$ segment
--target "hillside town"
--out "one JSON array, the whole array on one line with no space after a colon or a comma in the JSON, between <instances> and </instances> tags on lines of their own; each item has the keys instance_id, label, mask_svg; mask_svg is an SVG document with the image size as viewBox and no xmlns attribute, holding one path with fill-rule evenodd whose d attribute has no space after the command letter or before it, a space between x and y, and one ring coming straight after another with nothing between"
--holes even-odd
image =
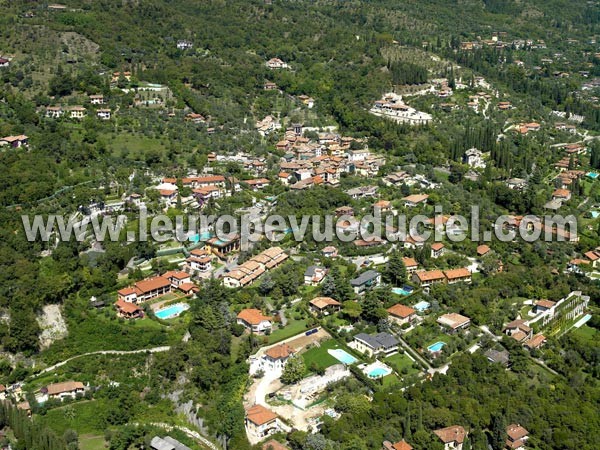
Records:
<instances>
[{"instance_id":1,"label":"hillside town","mask_svg":"<svg viewBox=\"0 0 600 450\"><path fill-rule=\"evenodd\" d=\"M600 251L600 51L596 24L600 11L595 3L487 2L483 5L412 4L322 4L267 2L192 5L184 2L70 2L63 4L8 4L0 46L0 156L3 162L0 326L0 450L135 449L174 450L590 450L598 448Z\"/></svg>"}]
</instances>

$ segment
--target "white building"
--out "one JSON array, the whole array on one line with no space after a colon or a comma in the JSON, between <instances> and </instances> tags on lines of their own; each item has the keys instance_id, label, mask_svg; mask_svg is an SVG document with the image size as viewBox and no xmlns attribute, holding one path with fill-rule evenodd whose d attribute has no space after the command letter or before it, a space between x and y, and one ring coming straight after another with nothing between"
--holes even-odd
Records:
<instances>
[{"instance_id":1,"label":"white building","mask_svg":"<svg viewBox=\"0 0 600 450\"><path fill-rule=\"evenodd\" d=\"M98 109L96 113L98 118L102 119L103 120L110 120L111 118L111 110L109 109Z\"/></svg>"},{"instance_id":2,"label":"white building","mask_svg":"<svg viewBox=\"0 0 600 450\"><path fill-rule=\"evenodd\" d=\"M263 333L271 330L272 326L272 317L268 316L264 316L260 310L256 309L243 309L237 316L237 323L242 325L248 329L255 333Z\"/></svg>"},{"instance_id":3,"label":"white building","mask_svg":"<svg viewBox=\"0 0 600 450\"><path fill-rule=\"evenodd\" d=\"M463 159L465 163L474 168L485 168L486 164L483 158L483 152L475 148L471 148L466 151Z\"/></svg>"}]
</instances>

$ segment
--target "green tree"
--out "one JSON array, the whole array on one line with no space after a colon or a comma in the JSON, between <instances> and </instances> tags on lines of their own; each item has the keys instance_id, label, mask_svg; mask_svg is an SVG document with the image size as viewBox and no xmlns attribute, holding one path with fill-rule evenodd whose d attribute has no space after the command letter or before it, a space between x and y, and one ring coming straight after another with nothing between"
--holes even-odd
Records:
<instances>
[{"instance_id":1,"label":"green tree","mask_svg":"<svg viewBox=\"0 0 600 450\"><path fill-rule=\"evenodd\" d=\"M402 259L402 257L398 251L392 253L389 259L385 269L382 274L385 281L393 285L399 286L407 281L407 275L406 268Z\"/></svg>"},{"instance_id":2,"label":"green tree","mask_svg":"<svg viewBox=\"0 0 600 450\"><path fill-rule=\"evenodd\" d=\"M287 362L284 368L283 372L281 376L281 381L285 384L294 384L301 380L304 376L306 372L305 364L303 358L299 356L292 356Z\"/></svg>"}]
</instances>

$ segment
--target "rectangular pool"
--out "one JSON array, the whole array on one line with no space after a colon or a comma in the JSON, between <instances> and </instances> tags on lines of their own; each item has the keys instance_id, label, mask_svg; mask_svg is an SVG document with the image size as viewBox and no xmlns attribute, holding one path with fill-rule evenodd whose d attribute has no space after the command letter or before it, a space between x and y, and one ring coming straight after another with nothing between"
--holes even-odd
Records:
<instances>
[{"instance_id":1,"label":"rectangular pool","mask_svg":"<svg viewBox=\"0 0 600 450\"><path fill-rule=\"evenodd\" d=\"M329 349L328 352L329 354L344 364L349 365L350 365L358 361L357 359L345 351L341 349Z\"/></svg>"},{"instance_id":2,"label":"rectangular pool","mask_svg":"<svg viewBox=\"0 0 600 450\"><path fill-rule=\"evenodd\" d=\"M189 309L189 305L185 303L178 303L159 310L154 313L156 317L163 320L172 318L177 317L183 312Z\"/></svg>"}]
</instances>

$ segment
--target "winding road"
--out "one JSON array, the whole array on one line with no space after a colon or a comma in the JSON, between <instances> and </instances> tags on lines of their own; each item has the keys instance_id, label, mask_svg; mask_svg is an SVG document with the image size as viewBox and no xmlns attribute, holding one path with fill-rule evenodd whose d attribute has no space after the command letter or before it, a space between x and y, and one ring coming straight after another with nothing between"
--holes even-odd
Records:
<instances>
[{"instance_id":1,"label":"winding road","mask_svg":"<svg viewBox=\"0 0 600 450\"><path fill-rule=\"evenodd\" d=\"M38 376L52 371L64 365L73 360L83 357L95 355L125 355L129 354L150 353L154 353L165 352L170 350L170 346L163 346L146 349L142 349L129 351L109 350L105 350L90 352L74 356L48 367L44 369L32 376L34 378Z\"/></svg>"}]
</instances>

